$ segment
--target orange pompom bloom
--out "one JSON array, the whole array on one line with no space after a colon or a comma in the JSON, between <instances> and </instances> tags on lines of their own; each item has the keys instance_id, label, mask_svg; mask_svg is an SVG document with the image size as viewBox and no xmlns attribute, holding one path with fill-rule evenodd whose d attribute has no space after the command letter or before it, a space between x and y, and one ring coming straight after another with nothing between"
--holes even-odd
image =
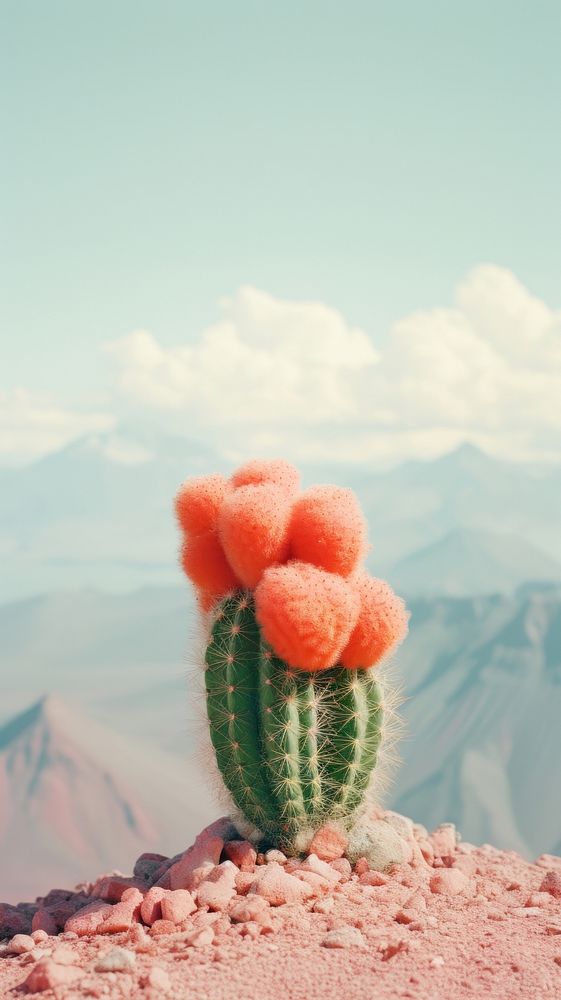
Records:
<instances>
[{"instance_id":1,"label":"orange pompom bloom","mask_svg":"<svg viewBox=\"0 0 561 1000\"><path fill-rule=\"evenodd\" d=\"M288 529L292 506L292 501L286 491L270 482L256 485L242 486L228 493L221 508L218 521L218 529L221 541L228 560L233 570L245 586L252 588L257 584L264 570L275 563L284 562L288 556Z\"/></svg>"},{"instance_id":2,"label":"orange pompom bloom","mask_svg":"<svg viewBox=\"0 0 561 1000\"><path fill-rule=\"evenodd\" d=\"M180 488L175 499L175 511L181 528L186 532L193 535L199 535L212 530L216 527L219 510L228 489L228 483L224 476L216 474L197 477L187 480Z\"/></svg>"},{"instance_id":3,"label":"orange pompom bloom","mask_svg":"<svg viewBox=\"0 0 561 1000\"><path fill-rule=\"evenodd\" d=\"M255 592L256 616L266 640L272 647L276 655L293 667L308 671L324 670L336 664L342 649L347 643L358 616L359 606L359 594L341 577L321 570L307 563L291 562L283 566L275 566L266 570Z\"/></svg>"},{"instance_id":4,"label":"orange pompom bloom","mask_svg":"<svg viewBox=\"0 0 561 1000\"><path fill-rule=\"evenodd\" d=\"M284 459L273 459L271 460L252 460L243 465L233 473L230 481L232 486L236 488L246 485L257 485L263 483L271 483L282 488L293 497L297 494L300 482L300 476L298 470Z\"/></svg>"},{"instance_id":5,"label":"orange pompom bloom","mask_svg":"<svg viewBox=\"0 0 561 1000\"><path fill-rule=\"evenodd\" d=\"M222 596L232 590L240 587L240 583L227 560L219 540L218 534L214 531L209 531L204 534L187 536L182 547L181 558L182 566L186 574L200 591L204 591L209 601L211 595L215 598Z\"/></svg>"},{"instance_id":6,"label":"orange pompom bloom","mask_svg":"<svg viewBox=\"0 0 561 1000\"><path fill-rule=\"evenodd\" d=\"M340 656L341 665L348 668L368 668L375 665L382 657L392 651L403 639L407 632L409 615L402 599L397 596L386 581L370 577L367 573L362 573L348 581L360 599L360 608L357 621L348 641Z\"/></svg>"},{"instance_id":7,"label":"orange pompom bloom","mask_svg":"<svg viewBox=\"0 0 561 1000\"><path fill-rule=\"evenodd\" d=\"M290 551L294 558L308 562L329 572L347 576L356 569L366 550L367 525L354 493L349 489L322 485L309 488L295 501L290 526Z\"/></svg>"}]
</instances>

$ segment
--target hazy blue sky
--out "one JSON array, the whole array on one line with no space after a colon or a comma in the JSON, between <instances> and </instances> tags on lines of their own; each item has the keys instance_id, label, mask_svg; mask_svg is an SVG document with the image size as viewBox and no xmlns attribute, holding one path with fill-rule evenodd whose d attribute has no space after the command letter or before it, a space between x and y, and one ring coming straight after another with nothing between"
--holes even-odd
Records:
<instances>
[{"instance_id":1,"label":"hazy blue sky","mask_svg":"<svg viewBox=\"0 0 561 1000\"><path fill-rule=\"evenodd\" d=\"M473 266L487 261L511 271L536 296L553 308L560 307L561 157L559 40L561 35L561 8L558 2L516 3L512 0L399 2L306 0L213 2L114 0L25 2L3 0L1 37L3 276L1 389L53 392L71 406L107 392L107 356L97 348L138 328L150 329L163 347L196 342L202 328L218 319L217 301L247 284L281 299L318 300L341 311L349 325L362 328L377 347L385 345L392 323L414 311L452 304L453 288Z\"/></svg>"}]
</instances>

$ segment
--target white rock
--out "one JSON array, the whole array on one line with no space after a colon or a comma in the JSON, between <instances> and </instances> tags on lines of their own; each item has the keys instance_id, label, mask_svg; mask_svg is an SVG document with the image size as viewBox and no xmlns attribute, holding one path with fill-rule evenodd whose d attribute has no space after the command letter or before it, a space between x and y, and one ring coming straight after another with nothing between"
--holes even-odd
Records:
<instances>
[{"instance_id":1,"label":"white rock","mask_svg":"<svg viewBox=\"0 0 561 1000\"><path fill-rule=\"evenodd\" d=\"M116 947L98 959L94 967L95 971L104 973L125 972L130 972L135 968L136 962L136 955L132 952L126 949L120 947Z\"/></svg>"},{"instance_id":2,"label":"white rock","mask_svg":"<svg viewBox=\"0 0 561 1000\"><path fill-rule=\"evenodd\" d=\"M445 965L445 961L443 957L439 955L435 955L437 956L432 956L430 960L429 965L434 968L441 967Z\"/></svg>"},{"instance_id":3,"label":"white rock","mask_svg":"<svg viewBox=\"0 0 561 1000\"><path fill-rule=\"evenodd\" d=\"M409 846L386 820L369 820L365 818L360 820L350 833L347 854L348 860L353 863L363 856L368 861L370 868L379 871L386 871L394 864L403 864L410 852Z\"/></svg>"}]
</instances>

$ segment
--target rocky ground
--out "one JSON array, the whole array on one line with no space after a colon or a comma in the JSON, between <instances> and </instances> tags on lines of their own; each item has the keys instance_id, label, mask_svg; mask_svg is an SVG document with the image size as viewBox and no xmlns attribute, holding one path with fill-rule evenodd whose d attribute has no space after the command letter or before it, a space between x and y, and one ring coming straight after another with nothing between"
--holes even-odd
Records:
<instances>
[{"instance_id":1,"label":"rocky ground","mask_svg":"<svg viewBox=\"0 0 561 1000\"><path fill-rule=\"evenodd\" d=\"M453 826L444 825L432 833L393 812L373 817L403 857L383 875L363 858L346 859L347 844L329 827L316 836L306 859L287 859L279 850L258 856L252 846L239 838L227 818L202 831L192 848L172 859L152 854L141 855L130 878L113 873L72 891L54 890L34 903L0 907L0 996L17 998L33 992L58 1000L86 997L188 998L192 1000L331 1000L373 1000L394 997L428 1000L480 997L517 1000L561 997L561 858L544 855L531 865L512 852L458 842Z\"/></svg>"}]
</instances>

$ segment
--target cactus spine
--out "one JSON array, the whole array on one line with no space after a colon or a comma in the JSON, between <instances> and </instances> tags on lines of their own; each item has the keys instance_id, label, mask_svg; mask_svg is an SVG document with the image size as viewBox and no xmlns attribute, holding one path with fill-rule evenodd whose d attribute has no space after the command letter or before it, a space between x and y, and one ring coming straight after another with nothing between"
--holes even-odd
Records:
<instances>
[{"instance_id":1,"label":"cactus spine","mask_svg":"<svg viewBox=\"0 0 561 1000\"><path fill-rule=\"evenodd\" d=\"M313 831L329 819L337 819L349 826L362 803L376 760L382 733L383 712L382 689L371 671L347 669L337 666L319 673L291 668L274 654L263 638L256 620L252 593L240 590L222 600L214 615L205 660L205 679L210 732L219 770L236 805L250 825L257 828L266 840L293 850L304 831Z\"/></svg>"}]
</instances>

